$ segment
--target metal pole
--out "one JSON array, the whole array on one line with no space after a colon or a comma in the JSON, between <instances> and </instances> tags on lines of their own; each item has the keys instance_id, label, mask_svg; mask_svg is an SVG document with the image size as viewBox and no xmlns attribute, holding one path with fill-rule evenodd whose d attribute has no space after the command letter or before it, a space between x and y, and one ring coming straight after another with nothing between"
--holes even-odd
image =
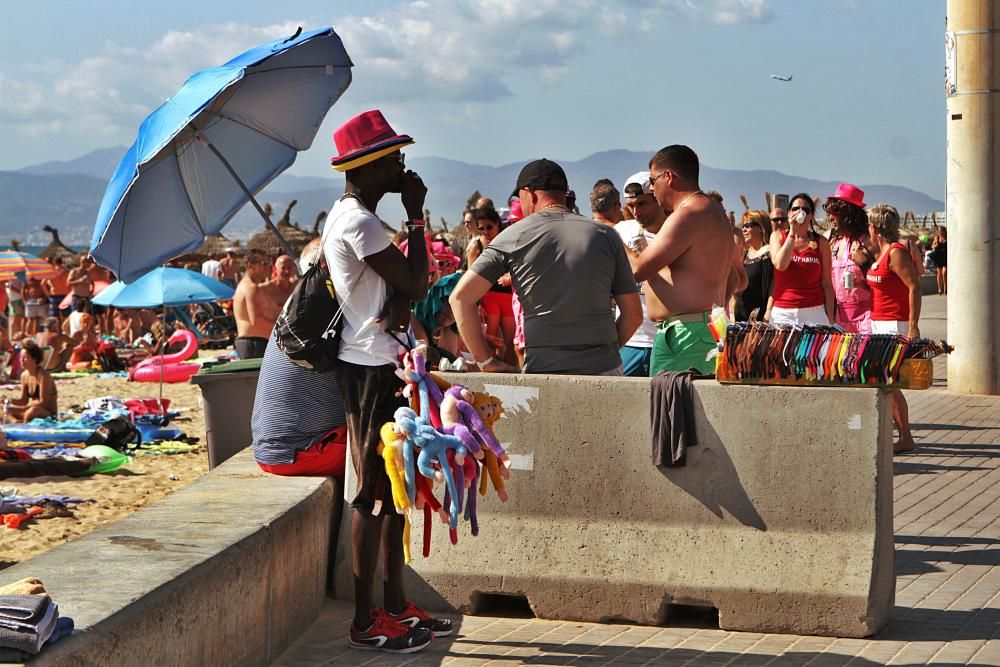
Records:
<instances>
[{"instance_id":1,"label":"metal pole","mask_svg":"<svg viewBox=\"0 0 1000 667\"><path fill-rule=\"evenodd\" d=\"M293 260L297 260L297 255L269 218L232 166L218 150L202 132L197 132L196 139L205 145L221 162L247 197L249 201L261 216L267 226L276 237L279 243L285 251ZM298 262L293 262L297 273L299 272Z\"/></svg>"},{"instance_id":2,"label":"metal pole","mask_svg":"<svg viewBox=\"0 0 1000 667\"><path fill-rule=\"evenodd\" d=\"M1000 0L947 0L946 68L947 122L947 190L949 263L948 268L948 339L956 348L948 362L948 387L950 391L968 394L1000 394L1000 253L1000 223L997 197L1000 190L1000 166L997 152L1000 104L996 103L1000 85L993 61L1000 53L997 46Z\"/></svg>"}]
</instances>

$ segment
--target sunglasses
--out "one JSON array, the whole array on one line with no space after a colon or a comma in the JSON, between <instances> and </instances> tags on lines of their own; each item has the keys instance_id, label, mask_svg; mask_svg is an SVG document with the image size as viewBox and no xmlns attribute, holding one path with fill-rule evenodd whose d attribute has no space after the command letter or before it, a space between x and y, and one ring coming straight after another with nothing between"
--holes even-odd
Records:
<instances>
[{"instance_id":1,"label":"sunglasses","mask_svg":"<svg viewBox=\"0 0 1000 667\"><path fill-rule=\"evenodd\" d=\"M806 206L794 206L789 210L792 212L804 211L809 214L813 213L813 211L810 207Z\"/></svg>"},{"instance_id":2,"label":"sunglasses","mask_svg":"<svg viewBox=\"0 0 1000 667\"><path fill-rule=\"evenodd\" d=\"M756 227L760 228L759 227L761 226L757 223L743 223L742 226L743 229L750 229Z\"/></svg>"},{"instance_id":3,"label":"sunglasses","mask_svg":"<svg viewBox=\"0 0 1000 667\"><path fill-rule=\"evenodd\" d=\"M495 224L486 224L488 225L484 225L478 226L478 231L483 232L497 228Z\"/></svg>"},{"instance_id":4,"label":"sunglasses","mask_svg":"<svg viewBox=\"0 0 1000 667\"><path fill-rule=\"evenodd\" d=\"M668 170L663 171L659 174L655 175L650 174L650 186L652 187L655 183L655 182L666 174Z\"/></svg>"},{"instance_id":5,"label":"sunglasses","mask_svg":"<svg viewBox=\"0 0 1000 667\"><path fill-rule=\"evenodd\" d=\"M771 223L783 222L787 222L788 218L786 217L776 217L772 218L770 218Z\"/></svg>"}]
</instances>

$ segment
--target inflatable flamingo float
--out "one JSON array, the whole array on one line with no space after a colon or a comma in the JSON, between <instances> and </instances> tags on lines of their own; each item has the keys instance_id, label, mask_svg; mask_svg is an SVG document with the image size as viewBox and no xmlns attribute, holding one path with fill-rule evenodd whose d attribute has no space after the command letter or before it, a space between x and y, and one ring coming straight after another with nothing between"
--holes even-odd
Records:
<instances>
[{"instance_id":1,"label":"inflatable flamingo float","mask_svg":"<svg viewBox=\"0 0 1000 667\"><path fill-rule=\"evenodd\" d=\"M186 330L178 330L168 339L168 344L184 343L183 348L175 353L155 356L144 360L131 369L128 376L129 381L150 382L166 382L171 383L186 382L201 369L198 364L190 363L182 363L196 354L197 350L197 338L193 332Z\"/></svg>"}]
</instances>

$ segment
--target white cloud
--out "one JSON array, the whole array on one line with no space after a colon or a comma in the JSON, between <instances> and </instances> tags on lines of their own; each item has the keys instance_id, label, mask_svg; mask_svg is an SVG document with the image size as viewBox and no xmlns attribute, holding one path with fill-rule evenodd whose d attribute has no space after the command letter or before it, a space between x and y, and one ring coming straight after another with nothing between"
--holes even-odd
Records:
<instances>
[{"instance_id":1,"label":"white cloud","mask_svg":"<svg viewBox=\"0 0 1000 667\"><path fill-rule=\"evenodd\" d=\"M290 22L271 26L248 26L234 23L210 27L197 31L171 31L155 42L143 48L106 45L101 52L74 63L50 61L31 66L30 78L18 79L0 70L0 125L22 136L40 136L63 132L101 136L128 143L142 118L179 89L188 76L201 69L222 64L237 54L259 43L294 33L299 23Z\"/></svg>"},{"instance_id":2,"label":"white cloud","mask_svg":"<svg viewBox=\"0 0 1000 667\"><path fill-rule=\"evenodd\" d=\"M773 15L767 0L623 0L613 5L595 0L411 0L368 16L348 16L335 24L356 66L352 98L391 105L395 102L466 105L487 104L506 98L525 86L555 83L571 73L576 54L590 47L595 36L619 36L638 26L652 31L667 22L736 24L769 20ZM80 62L37 62L16 76L0 69L0 127L23 137L62 133L108 137L127 143L141 119L178 89L187 77L198 70L220 64L253 45L293 33L299 21L261 26L231 23L168 33L146 46L108 44Z\"/></svg>"},{"instance_id":3,"label":"white cloud","mask_svg":"<svg viewBox=\"0 0 1000 667\"><path fill-rule=\"evenodd\" d=\"M766 0L717 0L712 9L712 17L715 22L722 24L763 23L773 19L773 12Z\"/></svg>"}]
</instances>

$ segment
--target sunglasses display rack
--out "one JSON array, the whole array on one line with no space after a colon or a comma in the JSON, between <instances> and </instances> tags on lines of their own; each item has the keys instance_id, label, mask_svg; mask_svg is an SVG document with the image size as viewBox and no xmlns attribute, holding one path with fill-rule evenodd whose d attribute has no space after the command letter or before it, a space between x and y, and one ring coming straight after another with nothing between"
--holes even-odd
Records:
<instances>
[{"instance_id":1,"label":"sunglasses display rack","mask_svg":"<svg viewBox=\"0 0 1000 667\"><path fill-rule=\"evenodd\" d=\"M932 357L953 351L947 343L924 339L909 340L895 335L850 334L835 326L774 326L758 322L739 322L728 325L723 348L717 358L716 377L720 383L806 386L887 387L910 389L928 389L933 379Z\"/></svg>"}]
</instances>

